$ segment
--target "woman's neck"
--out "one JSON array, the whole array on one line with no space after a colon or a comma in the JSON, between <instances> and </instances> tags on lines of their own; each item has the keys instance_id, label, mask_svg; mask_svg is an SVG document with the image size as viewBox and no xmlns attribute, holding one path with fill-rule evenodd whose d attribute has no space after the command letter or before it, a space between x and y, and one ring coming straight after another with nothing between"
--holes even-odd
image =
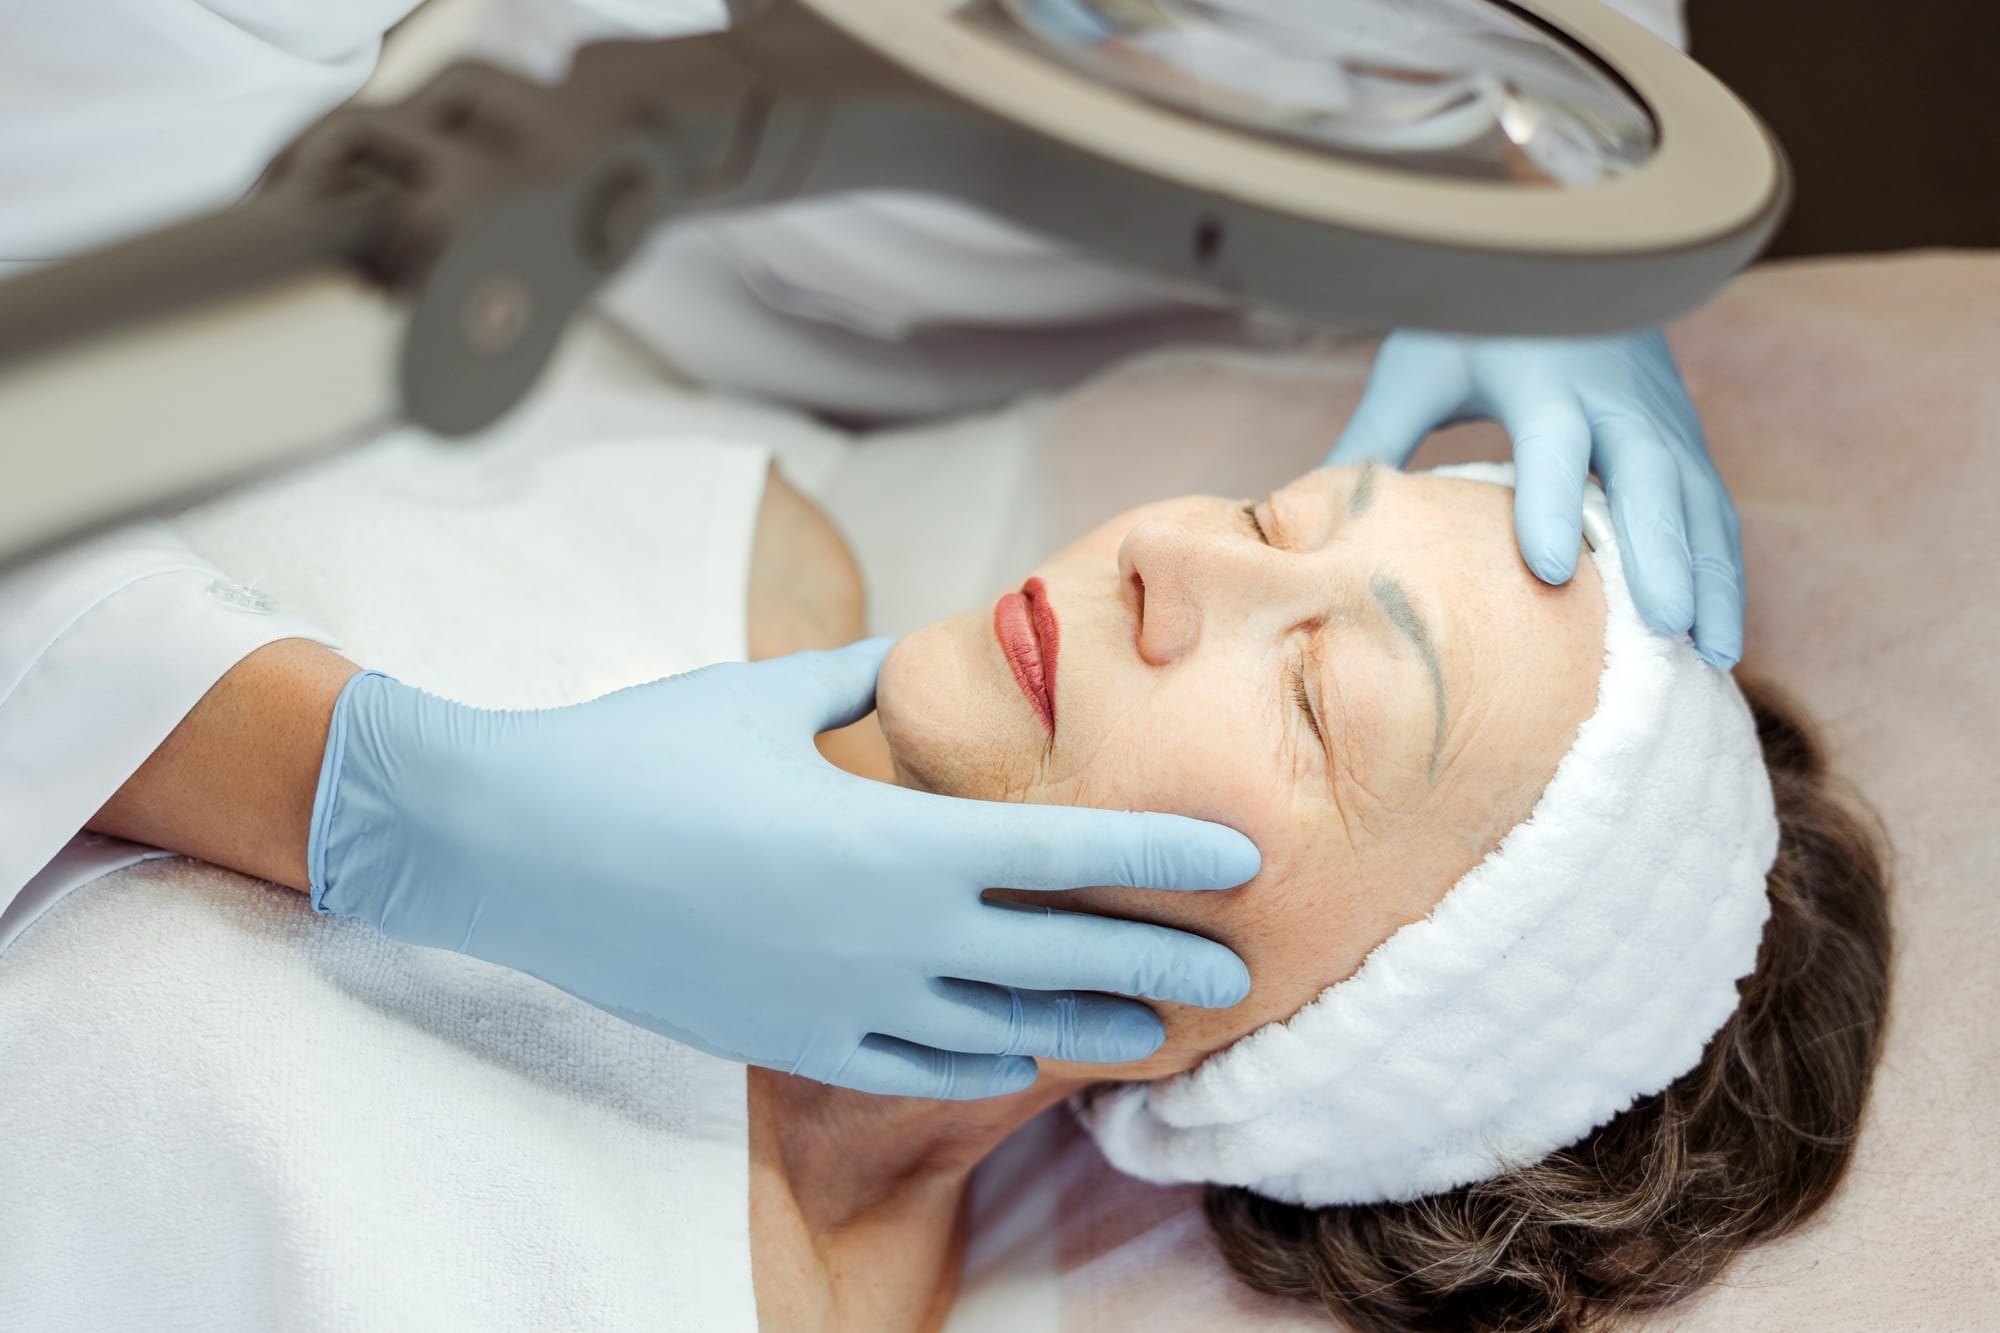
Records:
<instances>
[{"instance_id":1,"label":"woman's neck","mask_svg":"<svg viewBox=\"0 0 2000 1333\"><path fill-rule=\"evenodd\" d=\"M781 1117L787 1172L802 1199L810 1199L809 1220L820 1229L843 1225L881 1200L882 1195L917 1181L963 1183L977 1164L1018 1128L1084 1085L1045 1077L1020 1094L978 1101L952 1102L871 1096L783 1075L766 1074L771 1108Z\"/></svg>"},{"instance_id":2,"label":"woman's neck","mask_svg":"<svg viewBox=\"0 0 2000 1333\"><path fill-rule=\"evenodd\" d=\"M761 1323L780 1328L915 1330L938 1327L950 1305L963 1252L963 1209L971 1170L1015 1130L1084 1085L1047 1076L1019 1095L976 1102L949 1102L869 1096L755 1068L750 1077L753 1248Z\"/></svg>"},{"instance_id":3,"label":"woman's neck","mask_svg":"<svg viewBox=\"0 0 2000 1333\"><path fill-rule=\"evenodd\" d=\"M1029 1089L1008 1097L966 1103L878 1097L754 1067L749 1072L752 1251L761 1325L788 1330L926 1330L941 1327L950 1305L962 1257L964 1204L972 1169L1020 1127L1088 1082L1045 1074ZM828 761L855 775L894 784L895 764L876 716L872 714L845 729L820 736L817 744Z\"/></svg>"}]
</instances>

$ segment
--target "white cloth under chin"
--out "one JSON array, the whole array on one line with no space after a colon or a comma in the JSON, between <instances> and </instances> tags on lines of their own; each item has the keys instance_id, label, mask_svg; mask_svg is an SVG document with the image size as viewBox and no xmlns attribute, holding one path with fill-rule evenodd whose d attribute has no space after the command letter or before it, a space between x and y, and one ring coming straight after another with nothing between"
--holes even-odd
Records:
<instances>
[{"instance_id":1,"label":"white cloth under chin","mask_svg":"<svg viewBox=\"0 0 2000 1333\"><path fill-rule=\"evenodd\" d=\"M454 954L403 947L358 924L311 915L303 895L174 858L126 868L71 892L13 942L0 976L0 1326L6 1330L755 1329L749 1246L746 1094L743 1070L622 1022L533 979ZM572 446L530 432L472 450L395 437L349 459L195 512L177 525L196 551L335 633L358 658L429 689L480 705L554 706L745 653L748 564L769 452L751 445L704 439L625 438Z\"/></svg>"}]
</instances>

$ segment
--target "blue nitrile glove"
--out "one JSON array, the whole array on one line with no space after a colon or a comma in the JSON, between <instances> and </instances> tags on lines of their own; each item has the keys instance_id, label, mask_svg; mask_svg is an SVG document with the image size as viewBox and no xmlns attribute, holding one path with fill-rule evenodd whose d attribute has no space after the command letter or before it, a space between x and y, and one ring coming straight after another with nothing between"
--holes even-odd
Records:
<instances>
[{"instance_id":1,"label":"blue nitrile glove","mask_svg":"<svg viewBox=\"0 0 2000 1333\"><path fill-rule=\"evenodd\" d=\"M1661 332L1578 340L1483 339L1403 331L1384 342L1362 400L1326 463L1337 466L1372 457L1400 466L1433 428L1467 419L1497 419L1513 439L1517 472L1515 513L1518 542L1529 566L1543 581L1559 585L1572 575L1581 539L1581 498L1586 475L1595 470L1605 486L1636 607L1654 628L1674 636L1691 630L1703 659L1719 666L1732 666L1742 654L1744 589L1737 513L1706 448L1703 429Z\"/></svg>"},{"instance_id":2,"label":"blue nitrile glove","mask_svg":"<svg viewBox=\"0 0 2000 1333\"><path fill-rule=\"evenodd\" d=\"M1034 1056L1106 1063L1144 1058L1164 1039L1160 1019L1144 1004L1105 991L1219 1008L1248 994L1246 967L1223 945L1149 924L982 902L984 887L1053 890L1101 884L1209 890L1242 884L1260 868L1255 846L1225 827L1164 815L978 802L912 791L845 774L819 756L812 737L868 713L887 640L837 650L706 668L563 708L518 713L450 703L371 672L349 681L334 708L307 852L314 908L364 920L399 941L459 951L539 977L625 1019L721 1056L878 1093L969 1099L1020 1090L1035 1079Z\"/></svg>"}]
</instances>

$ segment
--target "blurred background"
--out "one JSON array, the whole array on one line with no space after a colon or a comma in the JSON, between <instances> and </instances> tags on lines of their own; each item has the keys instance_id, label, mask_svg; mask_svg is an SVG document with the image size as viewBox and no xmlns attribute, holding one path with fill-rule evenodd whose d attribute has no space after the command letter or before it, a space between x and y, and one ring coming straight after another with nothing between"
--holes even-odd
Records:
<instances>
[{"instance_id":1,"label":"blurred background","mask_svg":"<svg viewBox=\"0 0 2000 1333\"><path fill-rule=\"evenodd\" d=\"M1863 0L1684 0L1693 54L1758 111L1783 142L1795 172L1794 210L1766 257L1869 252L1939 246L2000 248L2000 10L2000 0L1908 0L1886 5ZM411 53L450 50L475 8L468 0L428 0L403 26L434 29L433 40L391 49L375 81L376 96L397 96L407 91L431 68L430 58Z\"/></svg>"},{"instance_id":2,"label":"blurred background","mask_svg":"<svg viewBox=\"0 0 2000 1333\"><path fill-rule=\"evenodd\" d=\"M1993 0L1905 0L1899 4L1866 3L1862 0L1688 0L1692 53L1758 111L1773 128L1793 162L1796 192L1792 215L1769 251L1769 257L1890 250L1924 246L2000 247L2000 97L1995 91L2000 59L2000 4Z\"/></svg>"}]
</instances>

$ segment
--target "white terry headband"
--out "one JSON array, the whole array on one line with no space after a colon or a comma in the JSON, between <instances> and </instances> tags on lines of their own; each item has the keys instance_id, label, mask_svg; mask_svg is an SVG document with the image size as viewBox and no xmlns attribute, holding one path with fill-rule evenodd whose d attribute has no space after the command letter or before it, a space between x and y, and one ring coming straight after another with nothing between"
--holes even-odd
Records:
<instances>
[{"instance_id":1,"label":"white terry headband","mask_svg":"<svg viewBox=\"0 0 2000 1333\"><path fill-rule=\"evenodd\" d=\"M1606 647L1596 706L1530 814L1423 919L1397 930L1355 971L1286 1021L1261 1028L1179 1077L1103 1090L1078 1112L1114 1166L1150 1181L1236 1184L1277 1200L1315 1206L1409 1199L1508 1173L1569 1145L1690 1069L1739 1003L1737 981L1753 971L1769 906L1765 878L1777 854L1778 830L1769 778L1751 713L1730 675L1702 663L1685 637L1670 639L1647 628L1632 604L1603 494L1591 486L1584 524L1607 599ZM1513 485L1512 465L1478 464L1434 469L1433 474Z\"/></svg>"}]
</instances>

